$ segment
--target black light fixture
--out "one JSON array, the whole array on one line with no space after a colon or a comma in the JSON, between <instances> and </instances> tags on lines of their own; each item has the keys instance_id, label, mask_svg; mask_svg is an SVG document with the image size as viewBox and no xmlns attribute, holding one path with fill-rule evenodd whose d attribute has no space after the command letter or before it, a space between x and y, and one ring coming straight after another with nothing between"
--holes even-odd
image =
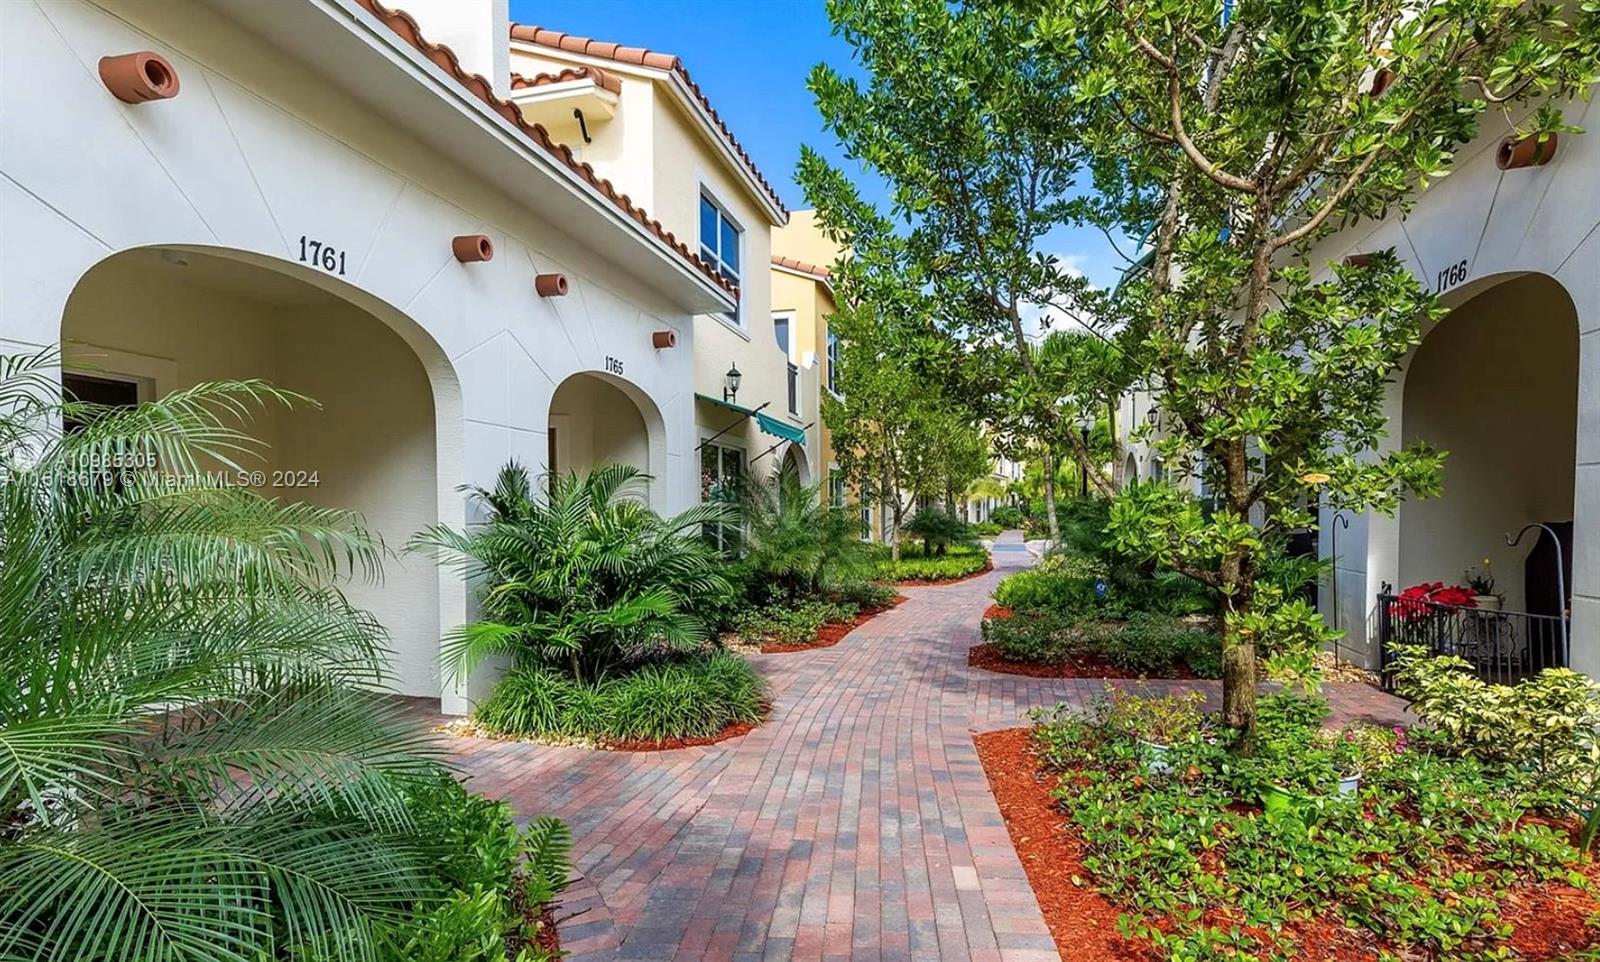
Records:
<instances>
[{"instance_id":1,"label":"black light fixture","mask_svg":"<svg viewBox=\"0 0 1600 962\"><path fill-rule=\"evenodd\" d=\"M1151 406L1148 410L1146 416L1146 421L1151 427L1159 429L1160 425L1160 410L1155 406Z\"/></svg>"},{"instance_id":2,"label":"black light fixture","mask_svg":"<svg viewBox=\"0 0 1600 962\"><path fill-rule=\"evenodd\" d=\"M742 376L735 363L731 365L724 377L723 398L725 402L733 403L735 399L742 380Z\"/></svg>"}]
</instances>

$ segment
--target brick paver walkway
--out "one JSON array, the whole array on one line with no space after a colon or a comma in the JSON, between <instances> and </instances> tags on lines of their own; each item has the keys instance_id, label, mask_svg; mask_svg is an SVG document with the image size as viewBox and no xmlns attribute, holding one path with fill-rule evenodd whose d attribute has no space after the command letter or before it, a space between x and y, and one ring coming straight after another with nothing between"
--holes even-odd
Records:
<instances>
[{"instance_id":1,"label":"brick paver walkway","mask_svg":"<svg viewBox=\"0 0 1600 962\"><path fill-rule=\"evenodd\" d=\"M773 685L776 706L769 722L743 738L707 747L658 753L626 754L470 739L451 741L475 790L510 801L520 816L552 814L569 820L577 836L576 860L583 877L563 903L562 942L576 960L969 960L973 962L1044 962L1058 957L975 755L972 733L1021 723L1031 707L1084 700L1101 691L1101 682L1038 680L968 669L965 659L996 581L1031 559L1014 534L995 547L996 572L953 586L905 589L909 602L870 621L830 649L755 658ZM1336 711L1344 717L1397 718L1400 703L1366 686L1329 686ZM1151 688L1196 688L1215 698L1216 683L1151 683Z\"/></svg>"}]
</instances>

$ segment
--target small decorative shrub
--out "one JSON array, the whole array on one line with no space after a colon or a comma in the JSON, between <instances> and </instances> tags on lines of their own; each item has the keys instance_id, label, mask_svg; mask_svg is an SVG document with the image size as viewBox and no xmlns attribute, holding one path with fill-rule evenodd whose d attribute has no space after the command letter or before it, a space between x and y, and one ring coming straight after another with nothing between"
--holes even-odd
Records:
<instances>
[{"instance_id":1,"label":"small decorative shrub","mask_svg":"<svg viewBox=\"0 0 1600 962\"><path fill-rule=\"evenodd\" d=\"M1108 571L1102 563L1085 557L1055 553L1046 556L1035 567L1007 576L993 593L997 603L1017 611L1034 610L1048 610L1061 614L1086 612L1095 607L1099 599L1098 585L1103 584Z\"/></svg>"},{"instance_id":2,"label":"small decorative shrub","mask_svg":"<svg viewBox=\"0 0 1600 962\"><path fill-rule=\"evenodd\" d=\"M1019 508L1011 505L1002 505L994 508L990 513L990 521L1003 529L1016 529L1022 526L1024 519L1023 511Z\"/></svg>"},{"instance_id":3,"label":"small decorative shrub","mask_svg":"<svg viewBox=\"0 0 1600 962\"><path fill-rule=\"evenodd\" d=\"M448 891L419 918L378 930L376 944L379 962L506 962L508 940L519 948L518 962L547 962L536 941L541 910L550 907L568 886L573 875L571 830L558 819L541 816L519 831L508 805L469 794L454 778L444 773L412 784L406 790L412 833L428 852Z\"/></svg>"},{"instance_id":4,"label":"small decorative shrub","mask_svg":"<svg viewBox=\"0 0 1600 962\"><path fill-rule=\"evenodd\" d=\"M843 584L831 590L830 595L838 604L850 607L857 613L868 610L885 608L892 604L896 596L893 586L873 581L859 580Z\"/></svg>"},{"instance_id":5,"label":"small decorative shrub","mask_svg":"<svg viewBox=\"0 0 1600 962\"><path fill-rule=\"evenodd\" d=\"M979 537L994 537L999 535L1004 530L1003 525L990 521L988 522L980 522L969 525L973 535Z\"/></svg>"},{"instance_id":6,"label":"small decorative shrub","mask_svg":"<svg viewBox=\"0 0 1600 962\"><path fill-rule=\"evenodd\" d=\"M951 546L972 543L973 532L966 522L940 508L927 508L917 512L905 526L906 532L922 540L924 556L943 557Z\"/></svg>"},{"instance_id":7,"label":"small decorative shrub","mask_svg":"<svg viewBox=\"0 0 1600 962\"><path fill-rule=\"evenodd\" d=\"M494 733L511 736L590 739L602 741L656 741L713 737L732 724L760 722L769 699L765 681L744 659L723 651L646 665L628 673L587 685L565 673L538 665L509 672L489 699L477 707L474 717L478 724Z\"/></svg>"},{"instance_id":8,"label":"small decorative shrub","mask_svg":"<svg viewBox=\"0 0 1600 962\"><path fill-rule=\"evenodd\" d=\"M785 604L772 604L746 612L736 623L736 630L747 642L792 645L802 645L811 642L823 626L831 622L848 621L856 615L858 608L848 604L811 600Z\"/></svg>"},{"instance_id":9,"label":"small decorative shrub","mask_svg":"<svg viewBox=\"0 0 1600 962\"><path fill-rule=\"evenodd\" d=\"M920 580L949 580L964 577L982 571L989 562L988 553L978 545L951 545L943 556L929 556L920 547L913 544L903 544L900 559L894 562L886 557L879 563L878 577L891 581Z\"/></svg>"},{"instance_id":10,"label":"small decorative shrub","mask_svg":"<svg viewBox=\"0 0 1600 962\"><path fill-rule=\"evenodd\" d=\"M1094 713L1107 728L1138 740L1169 745L1184 741L1199 733L1202 719L1200 709L1204 699L1200 693L1156 695L1134 693L1108 685L1106 697L1094 708Z\"/></svg>"}]
</instances>

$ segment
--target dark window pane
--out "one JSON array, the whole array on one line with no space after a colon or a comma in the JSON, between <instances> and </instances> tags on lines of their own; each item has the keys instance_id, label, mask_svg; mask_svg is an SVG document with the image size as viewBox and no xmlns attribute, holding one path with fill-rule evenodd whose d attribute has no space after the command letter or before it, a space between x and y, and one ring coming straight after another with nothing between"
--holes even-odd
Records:
<instances>
[{"instance_id":1,"label":"dark window pane","mask_svg":"<svg viewBox=\"0 0 1600 962\"><path fill-rule=\"evenodd\" d=\"M739 257L738 231L731 222L723 218L721 226L721 241L720 252L723 262L737 275L740 266Z\"/></svg>"},{"instance_id":2,"label":"dark window pane","mask_svg":"<svg viewBox=\"0 0 1600 962\"><path fill-rule=\"evenodd\" d=\"M700 241L702 246L711 250L714 255L718 244L719 211L703 194L700 199Z\"/></svg>"}]
</instances>

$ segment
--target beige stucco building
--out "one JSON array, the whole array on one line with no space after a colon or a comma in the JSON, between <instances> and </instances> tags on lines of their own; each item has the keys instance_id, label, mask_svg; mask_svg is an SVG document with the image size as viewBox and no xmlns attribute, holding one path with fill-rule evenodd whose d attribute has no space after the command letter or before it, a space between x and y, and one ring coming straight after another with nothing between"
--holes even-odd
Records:
<instances>
[{"instance_id":1,"label":"beige stucco building","mask_svg":"<svg viewBox=\"0 0 1600 962\"><path fill-rule=\"evenodd\" d=\"M693 403L702 495L709 498L742 474L764 477L788 460L809 484L820 472L816 364L809 364L785 313L774 315L773 231L788 222L789 212L677 56L519 24L509 29L513 97L529 119L546 125L572 147L573 157L644 205L676 236L692 239L698 253L739 290L735 307L695 316Z\"/></svg>"},{"instance_id":2,"label":"beige stucco building","mask_svg":"<svg viewBox=\"0 0 1600 962\"><path fill-rule=\"evenodd\" d=\"M254 426L272 448L249 483L269 495L361 510L392 552L382 584L351 584L352 600L372 610L388 631L393 687L463 711L475 689L440 683L439 637L468 618L469 590L454 574L398 550L424 524L467 522L462 484L489 485L508 458L541 472L625 460L651 473L651 504L670 512L700 499L700 439L712 416L694 394L737 357L754 393L780 394L783 370L768 317L768 230L784 213L739 164L716 161L723 149L679 103L634 109L630 98L657 97L655 79L590 90L596 102L615 94L617 128L668 142L684 163L657 177L606 180L517 94L504 0L412 0L409 16L370 0L18 0L0 5L0 175L0 350L22 353L62 345L65 381L76 391L115 403L155 397L204 379L259 377L319 399L322 407L266 412ZM694 221L702 194L711 193L740 224L748 245L735 284L722 259L706 257ZM738 310L744 324L714 320Z\"/></svg>"}]
</instances>

